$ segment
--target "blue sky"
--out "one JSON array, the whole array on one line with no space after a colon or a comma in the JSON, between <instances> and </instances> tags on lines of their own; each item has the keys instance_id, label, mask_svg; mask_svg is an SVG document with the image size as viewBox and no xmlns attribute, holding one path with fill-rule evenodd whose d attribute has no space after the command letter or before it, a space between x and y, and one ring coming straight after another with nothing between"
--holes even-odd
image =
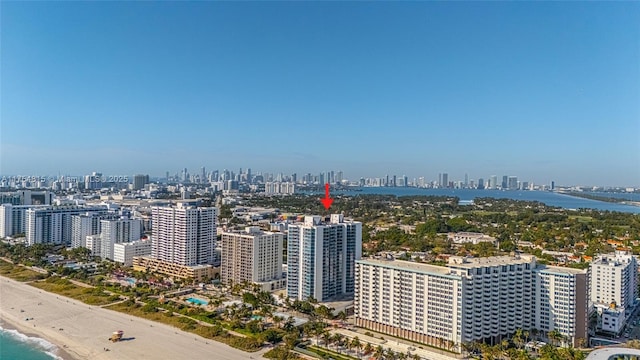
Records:
<instances>
[{"instance_id":1,"label":"blue sky","mask_svg":"<svg viewBox=\"0 0 640 360\"><path fill-rule=\"evenodd\" d=\"M184 168L251 168L255 171L299 173L341 170L351 179L395 174L436 179L439 172L448 172L451 179L512 175L539 183L640 186L640 2L108 2L1 2L0 174L81 174L97 171L110 175L141 173L158 175Z\"/></svg>"}]
</instances>

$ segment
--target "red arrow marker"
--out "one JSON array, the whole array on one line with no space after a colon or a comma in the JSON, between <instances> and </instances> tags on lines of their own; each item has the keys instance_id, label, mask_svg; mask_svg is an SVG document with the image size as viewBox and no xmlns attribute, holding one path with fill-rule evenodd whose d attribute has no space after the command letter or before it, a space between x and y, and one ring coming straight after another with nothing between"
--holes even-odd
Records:
<instances>
[{"instance_id":1,"label":"red arrow marker","mask_svg":"<svg viewBox=\"0 0 640 360\"><path fill-rule=\"evenodd\" d=\"M330 187L329 183L326 183L325 186L325 198L323 198L320 200L325 208L326 209L328 210L332 204L334 200L335 199L330 198L329 195L329 191Z\"/></svg>"}]
</instances>

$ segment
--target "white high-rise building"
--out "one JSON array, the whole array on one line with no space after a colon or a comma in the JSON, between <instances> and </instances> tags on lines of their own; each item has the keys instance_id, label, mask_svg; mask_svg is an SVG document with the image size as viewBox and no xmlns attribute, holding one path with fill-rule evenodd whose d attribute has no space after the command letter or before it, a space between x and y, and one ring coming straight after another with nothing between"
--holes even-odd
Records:
<instances>
[{"instance_id":1,"label":"white high-rise building","mask_svg":"<svg viewBox=\"0 0 640 360\"><path fill-rule=\"evenodd\" d=\"M174 206L152 207L152 257L166 262L188 266L210 264L214 262L214 254L216 234L216 228L218 209L214 207L199 207L192 201L179 202Z\"/></svg>"},{"instance_id":2,"label":"white high-rise building","mask_svg":"<svg viewBox=\"0 0 640 360\"><path fill-rule=\"evenodd\" d=\"M13 236L19 234L24 234L26 231L26 210L33 208L43 207L46 205L22 205L2 204L0 207L0 238Z\"/></svg>"},{"instance_id":3,"label":"white high-rise building","mask_svg":"<svg viewBox=\"0 0 640 360\"><path fill-rule=\"evenodd\" d=\"M575 269L564 267L539 265L536 269L535 300L535 323L534 328L545 334L555 329L563 335L569 344L576 346L580 343L579 339L588 340L588 332L589 308L588 301L589 277L588 270Z\"/></svg>"},{"instance_id":4,"label":"white high-rise building","mask_svg":"<svg viewBox=\"0 0 640 360\"><path fill-rule=\"evenodd\" d=\"M265 232L256 227L247 227L244 232L222 232L221 237L221 282L228 285L246 282L262 285L263 290L270 291L282 288L285 282L282 271L283 257L283 247L284 237L282 233Z\"/></svg>"},{"instance_id":5,"label":"white high-rise building","mask_svg":"<svg viewBox=\"0 0 640 360\"><path fill-rule=\"evenodd\" d=\"M462 333L462 276L453 274L449 268L412 262L368 259L356 261L356 285L354 302L355 320L356 325L380 332L435 346L441 346L450 341L457 346L461 345Z\"/></svg>"},{"instance_id":6,"label":"white high-rise building","mask_svg":"<svg viewBox=\"0 0 640 360\"><path fill-rule=\"evenodd\" d=\"M114 244L113 249L113 261L121 263L127 266L133 266L133 257L138 257L147 256L151 255L152 243L151 239L144 239L136 241L119 243Z\"/></svg>"},{"instance_id":7,"label":"white high-rise building","mask_svg":"<svg viewBox=\"0 0 640 360\"><path fill-rule=\"evenodd\" d=\"M265 194L295 194L295 183L291 182L265 182Z\"/></svg>"},{"instance_id":8,"label":"white high-rise building","mask_svg":"<svg viewBox=\"0 0 640 360\"><path fill-rule=\"evenodd\" d=\"M27 244L31 245L39 243L46 243L71 245L72 239L72 216L87 213L103 213L107 212L107 206L80 206L70 205L68 206L47 206L31 208L26 211L26 236Z\"/></svg>"},{"instance_id":9,"label":"white high-rise building","mask_svg":"<svg viewBox=\"0 0 640 360\"><path fill-rule=\"evenodd\" d=\"M575 345L579 338L587 338L587 271L554 267L538 266L533 255L481 258L451 257L448 266L437 266L404 261L370 259L357 261L355 298L354 305L356 325L376 331L425 343L433 346L449 348L460 351L462 344L473 341L497 342L513 334L516 329L557 329Z\"/></svg>"},{"instance_id":10,"label":"white high-rise building","mask_svg":"<svg viewBox=\"0 0 640 360\"><path fill-rule=\"evenodd\" d=\"M623 251L617 251L612 254L603 254L594 259L590 265L591 278L590 295L591 310L597 312L597 331L612 334L619 334L625 326L627 316L636 306L635 301L638 295L638 264L636 258L630 253Z\"/></svg>"},{"instance_id":11,"label":"white high-rise building","mask_svg":"<svg viewBox=\"0 0 640 360\"><path fill-rule=\"evenodd\" d=\"M139 240L142 234L142 219L130 219L126 217L121 217L123 218L112 220L100 220L101 256L104 259L114 260L113 253L115 244L122 243L126 243Z\"/></svg>"},{"instance_id":12,"label":"white high-rise building","mask_svg":"<svg viewBox=\"0 0 640 360\"><path fill-rule=\"evenodd\" d=\"M622 251L616 251L615 253L601 255L594 259L590 265L591 275L590 300L594 305L601 304L608 306L613 302L619 307L623 307L628 309L632 308L637 297L638 287L638 264L636 258L628 252Z\"/></svg>"},{"instance_id":13,"label":"white high-rise building","mask_svg":"<svg viewBox=\"0 0 640 360\"><path fill-rule=\"evenodd\" d=\"M354 293L355 279L355 261L361 258L362 248L362 223L345 219L339 214L332 214L329 222L324 222L320 216L305 216L304 223L290 224L288 228L287 285L287 294L290 298L304 300L312 297L319 301L326 301L338 297L350 296Z\"/></svg>"},{"instance_id":14,"label":"white high-rise building","mask_svg":"<svg viewBox=\"0 0 640 360\"><path fill-rule=\"evenodd\" d=\"M75 215L71 216L72 235L71 242L71 248L86 247L86 237L89 235L96 235L101 233L101 220L113 219L117 219L121 216L115 212L108 212L90 212L83 214Z\"/></svg>"}]
</instances>

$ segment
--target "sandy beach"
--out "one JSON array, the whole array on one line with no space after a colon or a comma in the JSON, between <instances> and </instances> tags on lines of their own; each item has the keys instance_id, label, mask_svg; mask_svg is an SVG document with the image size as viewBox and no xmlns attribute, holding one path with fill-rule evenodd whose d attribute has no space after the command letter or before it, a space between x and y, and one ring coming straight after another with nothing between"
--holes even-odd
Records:
<instances>
[{"instance_id":1,"label":"sandy beach","mask_svg":"<svg viewBox=\"0 0 640 360\"><path fill-rule=\"evenodd\" d=\"M39 336L58 346L61 351L57 354L63 358L104 360L143 359L210 359L223 360L258 359L263 351L256 353L247 353L224 344L203 338L166 325L86 304L32 287L4 277L0 277L0 320L10 328L14 328L23 333ZM107 340L115 330L124 330L124 341L113 343Z\"/></svg>"}]
</instances>

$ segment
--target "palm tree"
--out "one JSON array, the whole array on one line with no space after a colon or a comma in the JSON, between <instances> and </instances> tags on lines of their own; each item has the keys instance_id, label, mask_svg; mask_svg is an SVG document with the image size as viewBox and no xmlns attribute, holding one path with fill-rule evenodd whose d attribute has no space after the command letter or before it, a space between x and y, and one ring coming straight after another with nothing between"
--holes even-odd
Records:
<instances>
[{"instance_id":1,"label":"palm tree","mask_svg":"<svg viewBox=\"0 0 640 360\"><path fill-rule=\"evenodd\" d=\"M384 355L385 360L394 360L398 357L396 357L396 354L391 348L387 348L385 356Z\"/></svg>"},{"instance_id":2,"label":"palm tree","mask_svg":"<svg viewBox=\"0 0 640 360\"><path fill-rule=\"evenodd\" d=\"M521 328L517 328L515 332L512 339L514 343L518 349L521 349L524 341L523 340L524 333L522 329Z\"/></svg>"},{"instance_id":3,"label":"palm tree","mask_svg":"<svg viewBox=\"0 0 640 360\"><path fill-rule=\"evenodd\" d=\"M516 360L531 360L531 357L528 351L526 350L519 350L515 359Z\"/></svg>"},{"instance_id":4,"label":"palm tree","mask_svg":"<svg viewBox=\"0 0 640 360\"><path fill-rule=\"evenodd\" d=\"M561 341L562 341L563 337L563 336L558 330L554 329L555 330L552 330L547 333L548 338L553 345L558 346Z\"/></svg>"},{"instance_id":5,"label":"palm tree","mask_svg":"<svg viewBox=\"0 0 640 360\"><path fill-rule=\"evenodd\" d=\"M382 346L380 345L378 345L375 349L374 353L373 355L376 360L380 360L384 358L384 354L385 352Z\"/></svg>"},{"instance_id":6,"label":"palm tree","mask_svg":"<svg viewBox=\"0 0 640 360\"><path fill-rule=\"evenodd\" d=\"M504 356L509 346L509 342L506 338L499 343L500 353L501 356Z\"/></svg>"},{"instance_id":7,"label":"palm tree","mask_svg":"<svg viewBox=\"0 0 640 360\"><path fill-rule=\"evenodd\" d=\"M370 353L374 350L372 344L367 342L363 350L363 353L366 355L370 354Z\"/></svg>"},{"instance_id":8,"label":"palm tree","mask_svg":"<svg viewBox=\"0 0 640 360\"><path fill-rule=\"evenodd\" d=\"M340 353L339 347L341 347L343 345L344 335L338 333L334 335L334 341L336 344L336 348Z\"/></svg>"},{"instance_id":9,"label":"palm tree","mask_svg":"<svg viewBox=\"0 0 640 360\"><path fill-rule=\"evenodd\" d=\"M562 359L565 360L583 360L585 357L584 353L574 348L570 347L568 348L564 348L559 350L559 354Z\"/></svg>"},{"instance_id":10,"label":"palm tree","mask_svg":"<svg viewBox=\"0 0 640 360\"><path fill-rule=\"evenodd\" d=\"M358 337L356 335L352 340L350 344L352 347L356 349L356 353L358 358L360 358L360 349L362 345Z\"/></svg>"},{"instance_id":11,"label":"palm tree","mask_svg":"<svg viewBox=\"0 0 640 360\"><path fill-rule=\"evenodd\" d=\"M284 320L283 317L277 315L272 317L272 321L275 326L279 328L283 320Z\"/></svg>"},{"instance_id":12,"label":"palm tree","mask_svg":"<svg viewBox=\"0 0 640 360\"><path fill-rule=\"evenodd\" d=\"M325 345L329 350L329 348L332 341L333 343L333 337L331 333L327 331L322 334L322 338Z\"/></svg>"},{"instance_id":13,"label":"palm tree","mask_svg":"<svg viewBox=\"0 0 640 360\"><path fill-rule=\"evenodd\" d=\"M539 353L541 358L546 359L554 359L557 357L557 353L556 349L553 345L549 344L545 344L540 348Z\"/></svg>"}]
</instances>

